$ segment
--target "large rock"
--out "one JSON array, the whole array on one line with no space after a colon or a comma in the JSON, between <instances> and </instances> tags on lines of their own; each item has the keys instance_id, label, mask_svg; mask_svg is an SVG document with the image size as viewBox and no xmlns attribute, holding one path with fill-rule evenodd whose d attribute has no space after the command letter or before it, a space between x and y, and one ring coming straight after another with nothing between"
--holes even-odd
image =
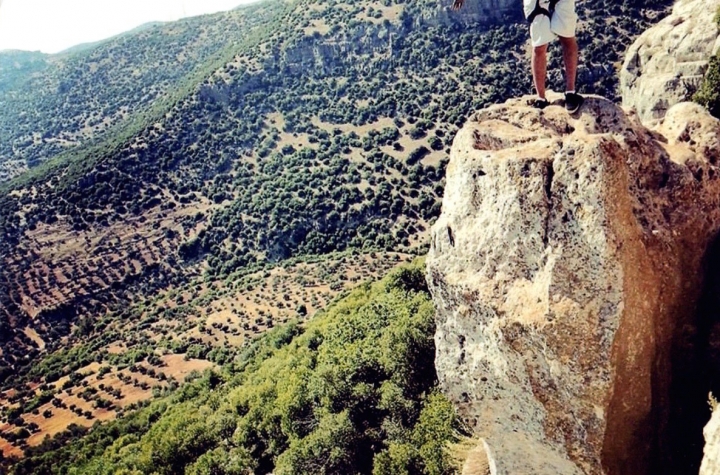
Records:
<instances>
[{"instance_id":1,"label":"large rock","mask_svg":"<svg viewBox=\"0 0 720 475\"><path fill-rule=\"evenodd\" d=\"M720 410L714 409L710 422L709 421L704 430L704 435L706 444L704 450L704 456L700 470L700 475L715 475L720 474Z\"/></svg>"},{"instance_id":2,"label":"large rock","mask_svg":"<svg viewBox=\"0 0 720 475\"><path fill-rule=\"evenodd\" d=\"M653 462L663 463L671 411L670 390L676 345L694 323L694 310L702 284L702 263L705 250L720 227L720 123L695 104L683 103L670 110L658 132L646 129L635 116L604 99L590 96L578 118L554 105L542 111L525 106L526 97L482 110L457 133L448 167L442 213L433 229L426 276L437 308L436 365L441 386L483 442L492 475L655 474Z\"/></svg>"},{"instance_id":3,"label":"large rock","mask_svg":"<svg viewBox=\"0 0 720 475\"><path fill-rule=\"evenodd\" d=\"M714 17L720 6L720 0L678 0L674 7L672 14L641 35L628 51L620 75L621 90L623 99L623 105L635 108L643 122L652 123L662 118L670 107L680 102L690 100L700 85L708 66L708 60L720 47L720 37Z\"/></svg>"}]
</instances>

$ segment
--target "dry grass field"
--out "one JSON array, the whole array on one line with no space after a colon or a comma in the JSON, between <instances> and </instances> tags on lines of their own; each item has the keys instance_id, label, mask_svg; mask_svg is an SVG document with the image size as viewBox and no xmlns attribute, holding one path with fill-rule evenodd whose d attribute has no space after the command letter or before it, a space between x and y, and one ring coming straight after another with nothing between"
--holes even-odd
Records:
<instances>
[{"instance_id":1,"label":"dry grass field","mask_svg":"<svg viewBox=\"0 0 720 475\"><path fill-rule=\"evenodd\" d=\"M194 359L185 359L183 355L166 355L161 358L161 366L154 368L146 363L122 370L109 367L104 371L99 370L104 366L96 362L83 368L77 372L84 376L78 383L68 384L70 377L63 377L52 385L56 392L53 400L42 405L30 413L21 415L28 428L34 424L36 428L23 444L13 444L4 438L0 438L0 449L4 456L21 456L23 446L38 446L47 436L51 437L65 430L72 424L89 427L97 421L102 422L113 419L136 403L153 398L153 389L162 389L168 386L169 380L181 382L193 372L201 372L214 366L211 362ZM17 407L17 403L11 403L12 394L7 394L0 398L0 406ZM0 434L6 434L19 430L10 423L0 424ZM107 401L109 405L97 404L102 400Z\"/></svg>"}]
</instances>

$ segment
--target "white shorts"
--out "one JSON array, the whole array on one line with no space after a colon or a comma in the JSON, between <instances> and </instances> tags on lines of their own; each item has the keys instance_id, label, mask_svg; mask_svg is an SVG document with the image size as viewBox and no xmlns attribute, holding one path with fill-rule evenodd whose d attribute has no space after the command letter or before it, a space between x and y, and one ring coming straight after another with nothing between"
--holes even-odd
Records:
<instances>
[{"instance_id":1,"label":"white shorts","mask_svg":"<svg viewBox=\"0 0 720 475\"><path fill-rule=\"evenodd\" d=\"M575 9L575 0L559 0L556 5L554 13L551 18L541 14L536 16L533 22L530 26L530 33L532 45L534 47L542 46L554 40L557 36L570 38L575 36L575 31L578 18ZM524 8L525 16L528 17L536 7L536 0L524 0ZM549 0L541 0L541 6L547 8L549 4Z\"/></svg>"}]
</instances>

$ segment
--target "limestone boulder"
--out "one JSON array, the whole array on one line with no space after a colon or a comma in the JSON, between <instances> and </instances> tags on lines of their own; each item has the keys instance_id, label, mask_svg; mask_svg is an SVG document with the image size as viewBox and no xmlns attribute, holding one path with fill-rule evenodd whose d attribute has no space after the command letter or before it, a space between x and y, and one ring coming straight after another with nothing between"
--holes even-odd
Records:
<instances>
[{"instance_id":1,"label":"limestone boulder","mask_svg":"<svg viewBox=\"0 0 720 475\"><path fill-rule=\"evenodd\" d=\"M720 49L720 36L714 15L720 7L720 0L678 0L671 14L641 35L627 52L620 74L621 91L624 106L634 107L644 123L652 124L663 118L668 109L677 103L690 100L700 85L708 66L709 58Z\"/></svg>"},{"instance_id":2,"label":"limestone boulder","mask_svg":"<svg viewBox=\"0 0 720 475\"><path fill-rule=\"evenodd\" d=\"M492 475L659 474L667 450L674 402L671 395L676 349L694 323L695 309L702 285L704 252L720 228L720 171L718 160L720 123L695 104L675 105L657 130L648 130L635 115L602 98L590 96L577 117L554 104L542 111L526 106L527 97L483 109L458 132L452 148L441 215L432 228L426 275L437 310L436 365L441 387L482 442Z\"/></svg>"}]
</instances>

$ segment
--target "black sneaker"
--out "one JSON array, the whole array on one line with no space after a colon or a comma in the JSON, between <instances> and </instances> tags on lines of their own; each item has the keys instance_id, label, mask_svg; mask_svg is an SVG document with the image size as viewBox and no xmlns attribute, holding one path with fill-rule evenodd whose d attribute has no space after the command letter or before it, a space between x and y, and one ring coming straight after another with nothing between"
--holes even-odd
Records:
<instances>
[{"instance_id":1,"label":"black sneaker","mask_svg":"<svg viewBox=\"0 0 720 475\"><path fill-rule=\"evenodd\" d=\"M549 101L545 98L537 98L532 100L528 101L528 105L535 108L539 109L543 109L550 105Z\"/></svg>"},{"instance_id":2,"label":"black sneaker","mask_svg":"<svg viewBox=\"0 0 720 475\"><path fill-rule=\"evenodd\" d=\"M580 95L576 93L565 93L565 107L567 111L571 114L576 113L580 109L584 102L584 98Z\"/></svg>"}]
</instances>

